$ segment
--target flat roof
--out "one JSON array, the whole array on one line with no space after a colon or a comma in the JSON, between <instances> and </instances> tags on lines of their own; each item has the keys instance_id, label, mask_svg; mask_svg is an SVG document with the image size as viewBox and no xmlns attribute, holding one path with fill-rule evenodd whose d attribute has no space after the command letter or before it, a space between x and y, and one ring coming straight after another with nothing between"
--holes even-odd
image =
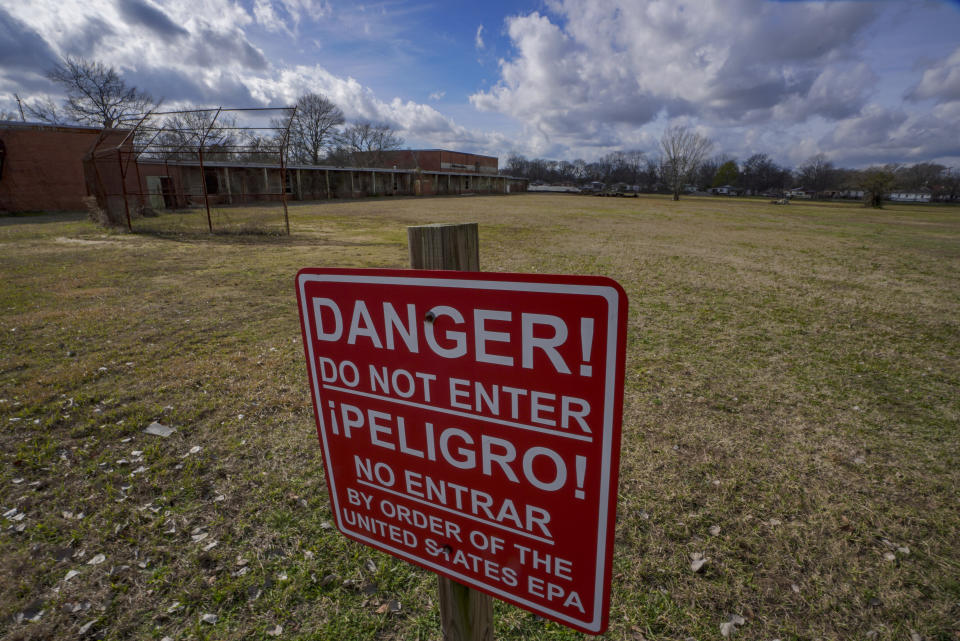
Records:
<instances>
[{"instance_id":1,"label":"flat roof","mask_svg":"<svg viewBox=\"0 0 960 641\"><path fill-rule=\"evenodd\" d=\"M397 152L438 152L459 154L475 156L483 158L487 158L495 160L499 158L495 156L490 156L483 154L479 154L471 152L467 152L444 149L436 148L430 148L428 149L407 149L393 150Z\"/></svg>"},{"instance_id":2,"label":"flat roof","mask_svg":"<svg viewBox=\"0 0 960 641\"><path fill-rule=\"evenodd\" d=\"M131 130L124 128L114 128L106 129L99 127L94 127L83 125L59 124L31 121L9 120L0 120L0 129L63 129L96 133L103 131L127 132Z\"/></svg>"},{"instance_id":3,"label":"flat roof","mask_svg":"<svg viewBox=\"0 0 960 641\"><path fill-rule=\"evenodd\" d=\"M469 173L411 169L402 169L324 165L306 165L292 164L283 166L288 170L327 171L352 171L394 174L410 174L418 172L434 175L469 176L508 178L515 180L527 180L526 178L490 173ZM280 169L280 165L276 163L264 163L237 161L204 161L203 166L208 167L246 169ZM136 161L143 165L165 165L195 167L199 167L201 162L192 160L165 160L153 158L141 158Z\"/></svg>"}]
</instances>

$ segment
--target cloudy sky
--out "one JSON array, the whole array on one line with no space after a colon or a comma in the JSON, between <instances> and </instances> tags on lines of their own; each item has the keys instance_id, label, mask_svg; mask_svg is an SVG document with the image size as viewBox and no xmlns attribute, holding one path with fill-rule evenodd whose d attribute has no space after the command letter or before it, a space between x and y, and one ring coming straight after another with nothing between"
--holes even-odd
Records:
<instances>
[{"instance_id":1,"label":"cloudy sky","mask_svg":"<svg viewBox=\"0 0 960 641\"><path fill-rule=\"evenodd\" d=\"M671 123L687 124L716 140L717 149L740 159L762 151L791 166L820 151L842 166L934 160L960 166L960 2L948 0L812 2L755 0L439 0L435 1L243 0L0 0L0 109L15 110L14 92L24 97L58 96L43 74L60 55L85 56L114 66L134 85L164 99L165 106L277 106L291 104L307 90L326 94L352 119L369 119L395 125L410 146L447 148L506 157L511 152L562 159L594 158L616 149L654 150L664 128Z\"/></svg>"}]
</instances>

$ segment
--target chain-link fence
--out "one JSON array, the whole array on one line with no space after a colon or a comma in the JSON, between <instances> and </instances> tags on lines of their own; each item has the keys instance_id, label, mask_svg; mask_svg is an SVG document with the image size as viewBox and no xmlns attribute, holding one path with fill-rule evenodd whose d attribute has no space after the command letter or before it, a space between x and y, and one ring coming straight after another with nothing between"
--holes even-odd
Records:
<instances>
[{"instance_id":1,"label":"chain-link fence","mask_svg":"<svg viewBox=\"0 0 960 641\"><path fill-rule=\"evenodd\" d=\"M102 137L84 160L84 172L97 216L108 224L127 227L131 230L159 233L197 232L205 230L211 233L289 233L287 198L297 186L285 165L290 123L295 113L295 107L284 108L212 109L155 112L145 115L119 144L106 144Z\"/></svg>"}]
</instances>

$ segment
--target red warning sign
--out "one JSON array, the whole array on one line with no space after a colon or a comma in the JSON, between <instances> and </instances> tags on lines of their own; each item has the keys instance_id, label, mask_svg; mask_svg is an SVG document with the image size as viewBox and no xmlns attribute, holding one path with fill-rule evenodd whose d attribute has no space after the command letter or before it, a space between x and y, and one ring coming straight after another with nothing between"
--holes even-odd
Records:
<instances>
[{"instance_id":1,"label":"red warning sign","mask_svg":"<svg viewBox=\"0 0 960 641\"><path fill-rule=\"evenodd\" d=\"M297 292L307 365L330 499L337 526L345 535L581 631L597 634L607 626L619 459L627 301L621 286L604 277L395 270L304 269L297 275Z\"/></svg>"}]
</instances>

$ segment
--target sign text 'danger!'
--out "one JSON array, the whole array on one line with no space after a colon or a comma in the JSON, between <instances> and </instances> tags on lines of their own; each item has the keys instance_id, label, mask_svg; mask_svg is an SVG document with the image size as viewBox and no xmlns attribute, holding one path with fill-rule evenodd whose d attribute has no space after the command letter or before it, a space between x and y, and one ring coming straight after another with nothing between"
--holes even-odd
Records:
<instances>
[{"instance_id":1,"label":"sign text 'danger!'","mask_svg":"<svg viewBox=\"0 0 960 641\"><path fill-rule=\"evenodd\" d=\"M621 288L609 279L594 277L385 270L305 269L298 274L297 291L308 369L331 502L338 527L347 536L585 632L597 633L606 628L620 438L626 299Z\"/></svg>"}]
</instances>

